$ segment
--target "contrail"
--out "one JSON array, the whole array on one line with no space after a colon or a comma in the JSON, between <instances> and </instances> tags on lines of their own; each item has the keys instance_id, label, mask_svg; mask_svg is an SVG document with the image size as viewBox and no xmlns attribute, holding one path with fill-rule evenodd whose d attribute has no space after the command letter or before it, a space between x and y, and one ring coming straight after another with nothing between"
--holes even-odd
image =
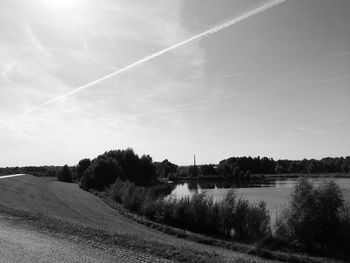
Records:
<instances>
[{"instance_id":1,"label":"contrail","mask_svg":"<svg viewBox=\"0 0 350 263\"><path fill-rule=\"evenodd\" d=\"M26 111L15 118L16 119L27 115L47 105L71 95L81 91L92 87L103 81L107 80L119 74L134 68L146 62L158 57L162 55L196 40L203 38L227 28L236 24L251 17L263 12L288 0L274 0L268 2L261 6L249 11L222 24L214 27L201 33L195 35L189 38L171 46L167 48L161 50L155 53L145 57L137 61L118 70L98 79L76 88L69 92L53 98L45 102Z\"/></svg>"}]
</instances>

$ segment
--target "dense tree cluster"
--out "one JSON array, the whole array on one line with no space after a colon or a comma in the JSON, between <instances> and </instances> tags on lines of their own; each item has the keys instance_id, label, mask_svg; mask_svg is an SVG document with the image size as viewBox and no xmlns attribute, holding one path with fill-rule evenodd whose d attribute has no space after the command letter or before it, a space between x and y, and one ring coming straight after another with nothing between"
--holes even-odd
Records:
<instances>
[{"instance_id":1,"label":"dense tree cluster","mask_svg":"<svg viewBox=\"0 0 350 263\"><path fill-rule=\"evenodd\" d=\"M285 174L292 173L297 174L310 173L350 173L350 157L333 158L329 157L318 160L313 159L293 160L275 160L271 158L263 157L232 157L223 160L217 165L209 164L193 166L178 166L168 161L167 159L162 162L155 163L157 177L168 178L172 180L187 178L214 178L241 179L249 178L253 174L258 174L262 175L267 174Z\"/></svg>"},{"instance_id":2,"label":"dense tree cluster","mask_svg":"<svg viewBox=\"0 0 350 263\"><path fill-rule=\"evenodd\" d=\"M178 166L177 165L172 163L166 159L164 161L160 162L155 162L156 171L157 177L166 178L168 178L177 172L178 168Z\"/></svg>"},{"instance_id":3,"label":"dense tree cluster","mask_svg":"<svg viewBox=\"0 0 350 263\"><path fill-rule=\"evenodd\" d=\"M293 173L350 173L350 157L342 158L324 158L320 160L311 159L309 160L306 159L293 161L294 160L278 160L276 161L271 158L263 157L262 158L258 157L254 158L250 157L231 157L220 162L217 168L217 172L219 176L227 178L240 178L249 177L250 174L270 174Z\"/></svg>"},{"instance_id":4,"label":"dense tree cluster","mask_svg":"<svg viewBox=\"0 0 350 263\"><path fill-rule=\"evenodd\" d=\"M76 171L74 177L77 179L81 178L86 170L88 169L91 164L91 160L86 158L81 160L80 160L77 166L76 167Z\"/></svg>"},{"instance_id":5,"label":"dense tree cluster","mask_svg":"<svg viewBox=\"0 0 350 263\"><path fill-rule=\"evenodd\" d=\"M180 178L184 178L188 177L193 178L202 177L206 177L211 176L209 177L217 176L217 172L214 165L212 164L207 164L203 165L199 165L193 166L195 165L187 166L179 166L173 165L173 167L172 171L167 177L167 178L172 179ZM161 177L162 177L160 173L159 175Z\"/></svg>"},{"instance_id":6,"label":"dense tree cluster","mask_svg":"<svg viewBox=\"0 0 350 263\"><path fill-rule=\"evenodd\" d=\"M199 174L203 176L210 176L215 175L217 174L217 170L215 168L213 164L206 164L204 165L200 165L199 168Z\"/></svg>"},{"instance_id":7,"label":"dense tree cluster","mask_svg":"<svg viewBox=\"0 0 350 263\"><path fill-rule=\"evenodd\" d=\"M166 160L156 164L158 177L164 177L173 180L181 178L216 178L239 179L249 178L253 174L258 174L262 175L267 174L285 174L292 173L297 174L310 173L350 173L350 157L331 158L329 157L318 160L313 159L293 160L275 160L271 158L263 157L232 157L227 159L222 160L217 166L210 164L194 166L177 166Z\"/></svg>"},{"instance_id":8,"label":"dense tree cluster","mask_svg":"<svg viewBox=\"0 0 350 263\"><path fill-rule=\"evenodd\" d=\"M77 177L81 176L81 187L85 189L91 189L101 190L115 182L119 178L123 180L128 180L138 185L145 185L152 184L156 177L156 169L151 157L148 155L144 155L140 157L130 148L125 150L114 150L106 152L89 162L87 159L80 161L77 168Z\"/></svg>"},{"instance_id":9,"label":"dense tree cluster","mask_svg":"<svg viewBox=\"0 0 350 263\"><path fill-rule=\"evenodd\" d=\"M309 160L305 159L296 161L284 160L278 160L275 164L275 172L278 173L350 173L350 156L349 156L345 158L342 157L338 158L332 158L328 157L320 160L311 159Z\"/></svg>"},{"instance_id":10,"label":"dense tree cluster","mask_svg":"<svg viewBox=\"0 0 350 263\"><path fill-rule=\"evenodd\" d=\"M72 173L69 167L67 166L69 165L64 165L61 169L57 170L56 176L57 176L58 181L66 182L71 183L72 181Z\"/></svg>"}]
</instances>

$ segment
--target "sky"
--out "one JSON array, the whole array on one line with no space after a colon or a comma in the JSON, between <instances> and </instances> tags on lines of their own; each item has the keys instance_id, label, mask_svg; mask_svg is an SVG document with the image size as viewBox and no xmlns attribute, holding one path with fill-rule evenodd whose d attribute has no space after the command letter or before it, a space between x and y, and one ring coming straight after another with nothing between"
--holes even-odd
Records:
<instances>
[{"instance_id":1,"label":"sky","mask_svg":"<svg viewBox=\"0 0 350 263\"><path fill-rule=\"evenodd\" d=\"M146 1L128 0L0 0L0 166L49 165L76 164L81 158L93 158L107 150L133 148L138 155L149 154L156 161L168 160L181 165L192 164L194 153L198 163L215 163L232 156L266 156L278 159L295 159L346 156L350 154L350 0L287 0L221 30L186 43L129 69L75 92L78 88L119 70L158 52L199 34L238 18L271 2L266 0L150 0Z\"/></svg>"}]
</instances>

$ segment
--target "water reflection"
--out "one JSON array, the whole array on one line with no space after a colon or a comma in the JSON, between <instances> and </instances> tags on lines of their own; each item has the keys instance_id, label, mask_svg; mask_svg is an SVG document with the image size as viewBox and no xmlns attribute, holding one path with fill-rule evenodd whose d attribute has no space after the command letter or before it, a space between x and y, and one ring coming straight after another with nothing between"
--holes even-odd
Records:
<instances>
[{"instance_id":1,"label":"water reflection","mask_svg":"<svg viewBox=\"0 0 350 263\"><path fill-rule=\"evenodd\" d=\"M174 190L170 194L177 197L191 196L195 193L209 192L216 193L221 193L220 189L226 189L226 191L230 189L255 188L283 188L292 189L296 185L298 178L287 178L283 179L277 178L279 179L273 179L251 180L240 181L236 180L234 181L230 180L222 181L197 181L177 183L176 182ZM333 179L341 188L346 189L350 189L350 178L337 178ZM311 178L310 181L316 186L323 182L333 178Z\"/></svg>"},{"instance_id":2,"label":"water reflection","mask_svg":"<svg viewBox=\"0 0 350 263\"><path fill-rule=\"evenodd\" d=\"M191 196L196 193L200 194L200 193L204 192L208 193L209 192L213 192L214 197L216 193L221 195L221 188L226 190L225 192L230 189L250 188L273 187L292 187L293 182L289 180L285 180L280 182L276 180L266 180L236 181L228 180L226 181L196 181L179 183L175 184L175 188L171 193L172 196L179 198L186 196Z\"/></svg>"},{"instance_id":3,"label":"water reflection","mask_svg":"<svg viewBox=\"0 0 350 263\"><path fill-rule=\"evenodd\" d=\"M270 212L273 222L276 214L280 211L282 207L286 205L290 194L297 182L298 178L289 178L279 179L273 179L254 180L246 181L194 181L190 182L176 183L174 188L170 195L175 198L190 197L196 193L204 193L208 196L212 197L216 202L222 200L231 189L235 189L237 193L250 201L255 202L262 200L266 201L267 207ZM343 190L345 200L350 201L350 178L335 178L334 180ZM311 178L310 181L316 186L323 182L333 178Z\"/></svg>"}]
</instances>

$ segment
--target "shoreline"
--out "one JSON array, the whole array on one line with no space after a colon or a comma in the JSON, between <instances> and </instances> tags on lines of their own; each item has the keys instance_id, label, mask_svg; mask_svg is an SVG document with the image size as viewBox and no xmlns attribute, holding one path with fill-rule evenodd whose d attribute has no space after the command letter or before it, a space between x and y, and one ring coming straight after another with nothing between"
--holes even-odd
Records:
<instances>
[{"instance_id":1,"label":"shoreline","mask_svg":"<svg viewBox=\"0 0 350 263\"><path fill-rule=\"evenodd\" d=\"M350 173L323 173L307 174L303 174L291 173L289 174L252 174L250 178L228 178L215 176L197 177L182 177L177 179L165 180L164 181L171 184L176 183L186 182L207 181L222 181L235 182L233 181L241 182L256 181L260 180L279 179L291 179L298 178L302 176L306 176L310 178L350 178Z\"/></svg>"}]
</instances>

